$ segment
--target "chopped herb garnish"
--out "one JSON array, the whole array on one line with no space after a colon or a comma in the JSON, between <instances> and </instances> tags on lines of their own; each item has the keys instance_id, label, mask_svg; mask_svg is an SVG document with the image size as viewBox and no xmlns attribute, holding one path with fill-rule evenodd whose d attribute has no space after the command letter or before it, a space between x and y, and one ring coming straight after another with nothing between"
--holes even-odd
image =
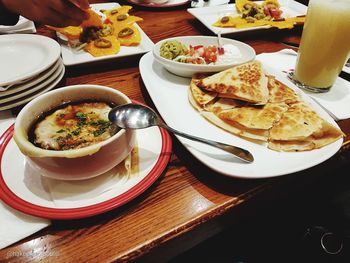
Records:
<instances>
[{"instance_id":1,"label":"chopped herb garnish","mask_svg":"<svg viewBox=\"0 0 350 263\"><path fill-rule=\"evenodd\" d=\"M99 136L105 132L105 129L100 129L93 132L94 137L98 137Z\"/></svg>"},{"instance_id":2,"label":"chopped herb garnish","mask_svg":"<svg viewBox=\"0 0 350 263\"><path fill-rule=\"evenodd\" d=\"M72 132L73 135L79 135L81 131L81 129L77 128L79 129L77 129L73 131Z\"/></svg>"},{"instance_id":3,"label":"chopped herb garnish","mask_svg":"<svg viewBox=\"0 0 350 263\"><path fill-rule=\"evenodd\" d=\"M81 112L77 112L75 115L77 119L78 117L79 121L83 121L82 122L86 121L87 117L87 115Z\"/></svg>"},{"instance_id":4,"label":"chopped herb garnish","mask_svg":"<svg viewBox=\"0 0 350 263\"><path fill-rule=\"evenodd\" d=\"M65 129L61 129L57 131L55 132L57 133L61 133L65 132Z\"/></svg>"}]
</instances>

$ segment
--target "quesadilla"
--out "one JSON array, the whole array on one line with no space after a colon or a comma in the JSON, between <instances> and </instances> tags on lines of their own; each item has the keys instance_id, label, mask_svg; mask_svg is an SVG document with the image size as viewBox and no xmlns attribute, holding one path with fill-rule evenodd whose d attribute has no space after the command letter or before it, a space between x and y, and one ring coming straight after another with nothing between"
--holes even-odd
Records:
<instances>
[{"instance_id":1,"label":"quesadilla","mask_svg":"<svg viewBox=\"0 0 350 263\"><path fill-rule=\"evenodd\" d=\"M295 91L284 84L275 78L274 76L268 75L268 82L269 98L269 102L275 103L284 102L288 104L295 103L299 101L300 99L298 95Z\"/></svg>"},{"instance_id":2,"label":"quesadilla","mask_svg":"<svg viewBox=\"0 0 350 263\"><path fill-rule=\"evenodd\" d=\"M199 88L195 83L206 76L197 74L192 78L189 89L188 96L190 102L193 107L199 111L205 110L209 104L215 100L217 96L217 93L215 92L206 91Z\"/></svg>"},{"instance_id":3,"label":"quesadilla","mask_svg":"<svg viewBox=\"0 0 350 263\"><path fill-rule=\"evenodd\" d=\"M206 113L208 112L202 112L202 115L212 122L218 126L234 134L251 139L266 141L268 140L269 129L271 129L276 121L278 122L284 112L288 110L288 105L284 103L269 103L263 106L248 106L231 108L231 109L214 112Z\"/></svg>"},{"instance_id":4,"label":"quesadilla","mask_svg":"<svg viewBox=\"0 0 350 263\"><path fill-rule=\"evenodd\" d=\"M291 105L288 110L284 113L282 117L270 130L268 148L278 151L305 151L320 148L333 142L344 136L341 130L331 125L322 118L307 105L301 102Z\"/></svg>"},{"instance_id":5,"label":"quesadilla","mask_svg":"<svg viewBox=\"0 0 350 263\"><path fill-rule=\"evenodd\" d=\"M267 78L264 73L260 61L254 61L248 63L242 64L231 68L200 80L195 84L200 88L208 91L217 92L221 98L222 97L236 99L258 104L266 104L268 100L269 94L267 83Z\"/></svg>"}]
</instances>

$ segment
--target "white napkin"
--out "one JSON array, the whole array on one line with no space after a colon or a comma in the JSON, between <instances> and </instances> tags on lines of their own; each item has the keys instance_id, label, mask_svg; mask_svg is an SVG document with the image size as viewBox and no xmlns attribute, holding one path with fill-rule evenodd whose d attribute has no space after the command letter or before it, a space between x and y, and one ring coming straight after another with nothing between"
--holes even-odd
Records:
<instances>
[{"instance_id":1,"label":"white napkin","mask_svg":"<svg viewBox=\"0 0 350 263\"><path fill-rule=\"evenodd\" d=\"M0 200L0 249L8 246L50 225L50 221L46 219L39 218L24 214L11 208L6 205ZM10 111L0 111L0 135L2 135L9 126L13 123L15 118Z\"/></svg>"},{"instance_id":2,"label":"white napkin","mask_svg":"<svg viewBox=\"0 0 350 263\"><path fill-rule=\"evenodd\" d=\"M336 120L340 120L350 118L350 82L338 77L335 83L329 92L323 93L312 93L307 91L303 91L307 94L312 98L319 104ZM272 53L264 53L257 55L257 59L271 67L284 73L285 73L294 68L296 61L297 54L294 50L290 49L285 49L278 52Z\"/></svg>"},{"instance_id":3,"label":"white napkin","mask_svg":"<svg viewBox=\"0 0 350 263\"><path fill-rule=\"evenodd\" d=\"M21 33L35 33L36 31L35 25L33 21L29 20L28 19L21 16L20 15L19 20L16 25L10 26L6 26L0 25L0 34Z\"/></svg>"}]
</instances>

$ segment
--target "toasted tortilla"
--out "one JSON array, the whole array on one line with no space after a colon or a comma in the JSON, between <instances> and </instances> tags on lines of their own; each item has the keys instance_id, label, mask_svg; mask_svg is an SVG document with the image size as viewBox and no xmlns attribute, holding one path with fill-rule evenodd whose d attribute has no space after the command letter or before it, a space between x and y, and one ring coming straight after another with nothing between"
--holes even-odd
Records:
<instances>
[{"instance_id":1,"label":"toasted tortilla","mask_svg":"<svg viewBox=\"0 0 350 263\"><path fill-rule=\"evenodd\" d=\"M282 117L271 129L269 135L269 141L268 148L279 151L303 151L321 148L322 147L334 142L344 136L343 132L339 129L328 123L315 112L306 104L301 102L291 105L288 110L284 113Z\"/></svg>"},{"instance_id":2,"label":"toasted tortilla","mask_svg":"<svg viewBox=\"0 0 350 263\"><path fill-rule=\"evenodd\" d=\"M271 129L275 122L276 122L281 118L283 113L288 110L288 106L284 103L269 103L263 106L249 106L239 107L238 103L236 107L227 110L217 111L213 112L217 118L213 118L212 114L204 114L205 117L218 126L228 131L240 136L246 137L251 139L255 139L264 141L268 141L268 130Z\"/></svg>"},{"instance_id":3,"label":"toasted tortilla","mask_svg":"<svg viewBox=\"0 0 350 263\"><path fill-rule=\"evenodd\" d=\"M269 75L268 78L269 99L269 102L274 103L284 102L288 104L296 103L296 102L300 101L299 95L292 89L287 86L278 80L273 76Z\"/></svg>"},{"instance_id":4,"label":"toasted tortilla","mask_svg":"<svg viewBox=\"0 0 350 263\"><path fill-rule=\"evenodd\" d=\"M196 84L198 87L209 91L213 91L219 93L219 97L223 97L237 99L259 104L266 104L268 100L269 94L267 83L267 78L264 73L260 62L258 61L251 62L236 66L203 79L198 81Z\"/></svg>"},{"instance_id":5,"label":"toasted tortilla","mask_svg":"<svg viewBox=\"0 0 350 263\"><path fill-rule=\"evenodd\" d=\"M189 87L188 96L190 102L193 107L199 111L205 110L210 103L214 101L217 96L217 93L215 92L206 91L199 88L196 84L197 81L204 77L203 75L195 75L192 79Z\"/></svg>"}]
</instances>

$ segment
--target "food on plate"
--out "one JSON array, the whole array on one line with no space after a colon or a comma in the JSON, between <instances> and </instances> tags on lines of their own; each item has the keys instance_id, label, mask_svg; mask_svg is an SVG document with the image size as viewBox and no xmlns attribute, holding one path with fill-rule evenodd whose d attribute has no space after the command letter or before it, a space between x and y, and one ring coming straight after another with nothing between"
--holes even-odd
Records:
<instances>
[{"instance_id":1,"label":"food on plate","mask_svg":"<svg viewBox=\"0 0 350 263\"><path fill-rule=\"evenodd\" d=\"M108 120L108 114L113 105L109 103L97 101L86 101L84 102L66 103L41 115L31 128L29 134L30 141L35 145L43 149L52 150L61 150L78 149L84 147L106 140L112 136L118 131L114 125Z\"/></svg>"},{"instance_id":2,"label":"food on plate","mask_svg":"<svg viewBox=\"0 0 350 263\"><path fill-rule=\"evenodd\" d=\"M198 64L217 65L221 65L231 63L235 61L242 56L238 48L231 44L226 44L220 47L213 45L206 46L202 45L186 45L176 40L172 40L170 41L166 41L161 45L160 50L160 56L167 59L183 63Z\"/></svg>"},{"instance_id":3,"label":"food on plate","mask_svg":"<svg viewBox=\"0 0 350 263\"><path fill-rule=\"evenodd\" d=\"M213 26L220 27L226 27L245 28L263 26L267 25L281 29L288 28L293 28L296 23L304 23L306 17L284 17L283 12L280 8L280 3L276 0L265 0L260 4L253 1L245 0L237 0L235 4L236 9L239 14L238 16L233 16L227 15L222 17L213 24Z\"/></svg>"},{"instance_id":4,"label":"food on plate","mask_svg":"<svg viewBox=\"0 0 350 263\"><path fill-rule=\"evenodd\" d=\"M260 62L255 60L251 62L239 65L200 80L196 84L198 87L208 91L213 91L219 93L221 97L232 98L260 104L266 104L268 100L268 93L267 78L264 73Z\"/></svg>"},{"instance_id":5,"label":"food on plate","mask_svg":"<svg viewBox=\"0 0 350 263\"><path fill-rule=\"evenodd\" d=\"M188 51L187 46L176 40L172 41L167 41L162 44L160 48L160 56L165 58L168 59L173 60L177 58L178 56L185 55Z\"/></svg>"},{"instance_id":6,"label":"food on plate","mask_svg":"<svg viewBox=\"0 0 350 263\"><path fill-rule=\"evenodd\" d=\"M61 28L49 27L55 30L66 38L69 46L75 50L78 51L82 49L95 57L111 55L117 54L120 50L120 46L138 46L141 42L141 35L137 27L134 26L135 22L142 21L143 19L139 17L130 15L128 13L132 6L122 6L109 10L102 10L100 15L92 9L88 9L89 18L82 22L81 26L72 26Z\"/></svg>"},{"instance_id":7,"label":"food on plate","mask_svg":"<svg viewBox=\"0 0 350 263\"><path fill-rule=\"evenodd\" d=\"M284 102L288 104L295 103L299 101L299 97L297 93L286 85L278 80L273 76L267 74L268 82L269 98L269 102L276 103L280 102Z\"/></svg>"},{"instance_id":8,"label":"food on plate","mask_svg":"<svg viewBox=\"0 0 350 263\"><path fill-rule=\"evenodd\" d=\"M340 130L331 125L323 119L307 105L303 102L299 102L291 105L288 110L283 115L281 119L274 125L270 131L268 147L271 149L279 151L288 151L292 150L297 151L302 151L320 148L331 143L345 135Z\"/></svg>"},{"instance_id":9,"label":"food on plate","mask_svg":"<svg viewBox=\"0 0 350 263\"><path fill-rule=\"evenodd\" d=\"M320 148L333 142L344 136L341 130L331 125L310 108L294 90L272 76L265 74L259 61L253 61L209 76L203 75L195 75L191 81L188 94L190 104L206 119L222 129L247 139L260 143L266 142L269 149L279 151L306 151ZM259 100L252 98L260 98Z\"/></svg>"}]
</instances>

